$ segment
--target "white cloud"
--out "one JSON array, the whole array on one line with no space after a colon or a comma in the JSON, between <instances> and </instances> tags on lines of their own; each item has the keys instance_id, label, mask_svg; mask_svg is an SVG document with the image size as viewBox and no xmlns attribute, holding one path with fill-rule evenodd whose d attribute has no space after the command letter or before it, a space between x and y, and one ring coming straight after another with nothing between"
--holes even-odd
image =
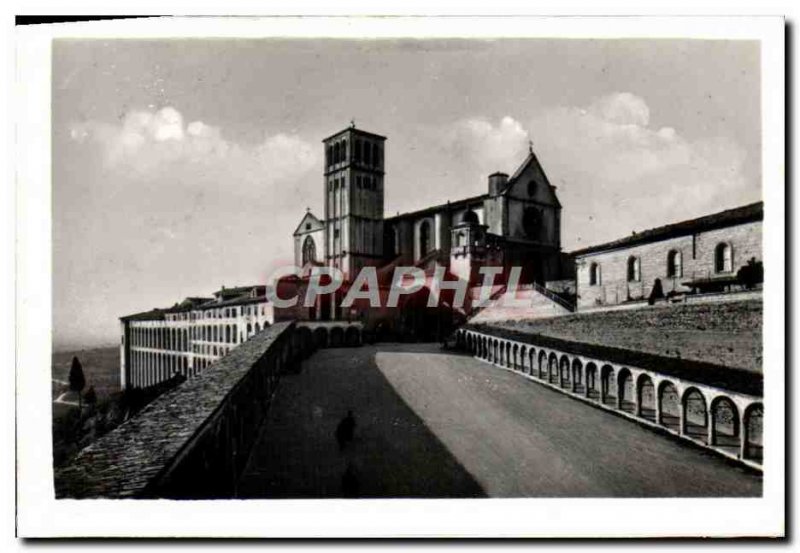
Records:
<instances>
[{"instance_id":1,"label":"white cloud","mask_svg":"<svg viewBox=\"0 0 800 553\"><path fill-rule=\"evenodd\" d=\"M520 122L511 117L505 116L495 125L491 120L483 118L466 119L458 122L443 136L452 149L452 154L458 157L462 157L475 166L475 171L482 175L506 168L511 164L519 161L526 151L529 138L528 131L524 129Z\"/></svg>"},{"instance_id":2,"label":"white cloud","mask_svg":"<svg viewBox=\"0 0 800 553\"><path fill-rule=\"evenodd\" d=\"M195 172L201 165L206 172L211 165L234 180L237 175L247 177L248 182L259 173L261 179L280 179L300 175L318 165L318 148L298 136L282 134L267 136L259 144L241 144L225 139L219 128L198 120L185 124L183 115L173 107L165 107L158 110L130 110L118 125L97 121L89 121L73 124L70 130L70 138L80 143L90 142L100 147L106 169L132 171L145 175L163 170L165 164L171 164L171 171L183 164L186 171Z\"/></svg>"},{"instance_id":3,"label":"white cloud","mask_svg":"<svg viewBox=\"0 0 800 553\"><path fill-rule=\"evenodd\" d=\"M304 206L322 204L318 175L322 168L322 145L293 134L269 134L251 144L225 137L224 130L201 120L189 121L175 108L131 110L117 122L86 121L69 127L70 152L62 157L59 184L54 187L54 247L59 252L54 269L58 275L55 292L60 302L55 317L62 341L85 334L89 325L101 336L116 328L116 317L156 306L169 305L187 295L208 294L219 284L234 285L266 281L270 262L291 263L293 243L290 235L304 213ZM93 302L79 283L93 282L93 295L103 302ZM76 312L85 318L78 324L75 317Z\"/></svg>"},{"instance_id":4,"label":"white cloud","mask_svg":"<svg viewBox=\"0 0 800 553\"><path fill-rule=\"evenodd\" d=\"M595 99L586 106L557 106L544 110L524 122L506 115L499 122L478 118L459 121L444 135L457 156L460 150L468 153L465 160L472 170L483 174L498 169L512 172L522 160L529 136L533 138L534 148L564 206L564 246L570 248L612 239L640 230L753 201L759 197L758 183L749 182L744 176L745 150L728 137L706 137L691 140L672 127L650 127L651 111L645 100L629 92L621 92Z\"/></svg>"},{"instance_id":5,"label":"white cloud","mask_svg":"<svg viewBox=\"0 0 800 553\"><path fill-rule=\"evenodd\" d=\"M650 115L650 111L647 105L643 99L630 93L625 92L608 95L597 99L586 109L587 112L594 114L602 119L618 125L633 125L645 127L649 124Z\"/></svg>"}]
</instances>

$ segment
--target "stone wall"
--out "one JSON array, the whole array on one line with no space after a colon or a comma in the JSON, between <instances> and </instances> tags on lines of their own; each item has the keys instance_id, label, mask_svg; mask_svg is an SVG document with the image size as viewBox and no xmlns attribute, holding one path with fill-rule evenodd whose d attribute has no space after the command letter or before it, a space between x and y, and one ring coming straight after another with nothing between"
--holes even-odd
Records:
<instances>
[{"instance_id":1,"label":"stone wall","mask_svg":"<svg viewBox=\"0 0 800 553\"><path fill-rule=\"evenodd\" d=\"M585 255L577 259L578 308L587 308L602 305L613 305L632 300L645 299L649 296L656 278L660 278L665 295L671 291L686 292L690 290L682 284L692 280L720 276L735 276L738 269L752 257L762 261L762 223L759 221L643 244ZM722 242L731 244L733 252L731 273L716 273L714 265L715 247ZM682 274L675 277L667 277L667 256L672 249L682 253ZM633 282L627 282L627 261L632 256L638 257L640 261L640 280ZM590 284L590 268L593 262L600 266L600 282L594 285Z\"/></svg>"},{"instance_id":2,"label":"stone wall","mask_svg":"<svg viewBox=\"0 0 800 553\"><path fill-rule=\"evenodd\" d=\"M201 374L155 400L145 410L79 453L73 461L55 473L56 498L212 498L236 496L236 482L276 388L281 373L293 369L300 357L314 351L295 331L295 323L285 322L268 327L207 368Z\"/></svg>"}]
</instances>

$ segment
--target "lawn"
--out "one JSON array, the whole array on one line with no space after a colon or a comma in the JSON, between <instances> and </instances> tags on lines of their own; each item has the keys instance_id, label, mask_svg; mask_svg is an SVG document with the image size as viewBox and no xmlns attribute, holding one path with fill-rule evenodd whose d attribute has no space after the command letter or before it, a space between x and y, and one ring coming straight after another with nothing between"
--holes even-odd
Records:
<instances>
[{"instance_id":1,"label":"lawn","mask_svg":"<svg viewBox=\"0 0 800 553\"><path fill-rule=\"evenodd\" d=\"M497 322L490 325L511 330L565 340L632 350L679 359L689 359L762 373L763 351L763 306L760 300L710 304L664 305L640 309L586 313L538 320Z\"/></svg>"}]
</instances>

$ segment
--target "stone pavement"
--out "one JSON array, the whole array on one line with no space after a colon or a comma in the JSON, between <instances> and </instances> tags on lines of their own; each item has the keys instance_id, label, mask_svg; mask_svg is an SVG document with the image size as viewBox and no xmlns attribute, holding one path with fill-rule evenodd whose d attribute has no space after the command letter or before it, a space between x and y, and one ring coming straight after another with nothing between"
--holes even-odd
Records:
<instances>
[{"instance_id":1,"label":"stone pavement","mask_svg":"<svg viewBox=\"0 0 800 553\"><path fill-rule=\"evenodd\" d=\"M708 453L660 435L621 418L572 399L521 377L465 356L440 351L436 344L384 344L353 349L320 350L304 363L301 373L285 377L239 485L240 497L326 498L343 496L342 477L350 463L356 476L359 497L659 497L682 496L756 496L761 494L761 477L730 465ZM341 453L334 438L335 426L350 408L354 411L358 424L355 441Z\"/></svg>"}]
</instances>

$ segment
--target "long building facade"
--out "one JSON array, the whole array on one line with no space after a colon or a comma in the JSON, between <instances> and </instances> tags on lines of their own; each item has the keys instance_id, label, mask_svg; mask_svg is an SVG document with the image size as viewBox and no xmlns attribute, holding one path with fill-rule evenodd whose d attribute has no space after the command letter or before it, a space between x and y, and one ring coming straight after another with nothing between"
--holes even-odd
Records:
<instances>
[{"instance_id":1,"label":"long building facade","mask_svg":"<svg viewBox=\"0 0 800 553\"><path fill-rule=\"evenodd\" d=\"M146 388L167 380L178 374L188 378L196 375L213 362L226 354L231 350L274 322L274 308L267 299L265 285L255 285L230 288L222 288L210 297L190 297L171 307L121 317L120 368L121 388Z\"/></svg>"},{"instance_id":2,"label":"long building facade","mask_svg":"<svg viewBox=\"0 0 800 553\"><path fill-rule=\"evenodd\" d=\"M709 292L722 292L743 287L739 272L743 267L762 264L762 239L763 201L698 218L643 231L621 239L572 252L577 270L577 305L579 309L600 308L647 300L658 282L664 295L680 295Z\"/></svg>"}]
</instances>

